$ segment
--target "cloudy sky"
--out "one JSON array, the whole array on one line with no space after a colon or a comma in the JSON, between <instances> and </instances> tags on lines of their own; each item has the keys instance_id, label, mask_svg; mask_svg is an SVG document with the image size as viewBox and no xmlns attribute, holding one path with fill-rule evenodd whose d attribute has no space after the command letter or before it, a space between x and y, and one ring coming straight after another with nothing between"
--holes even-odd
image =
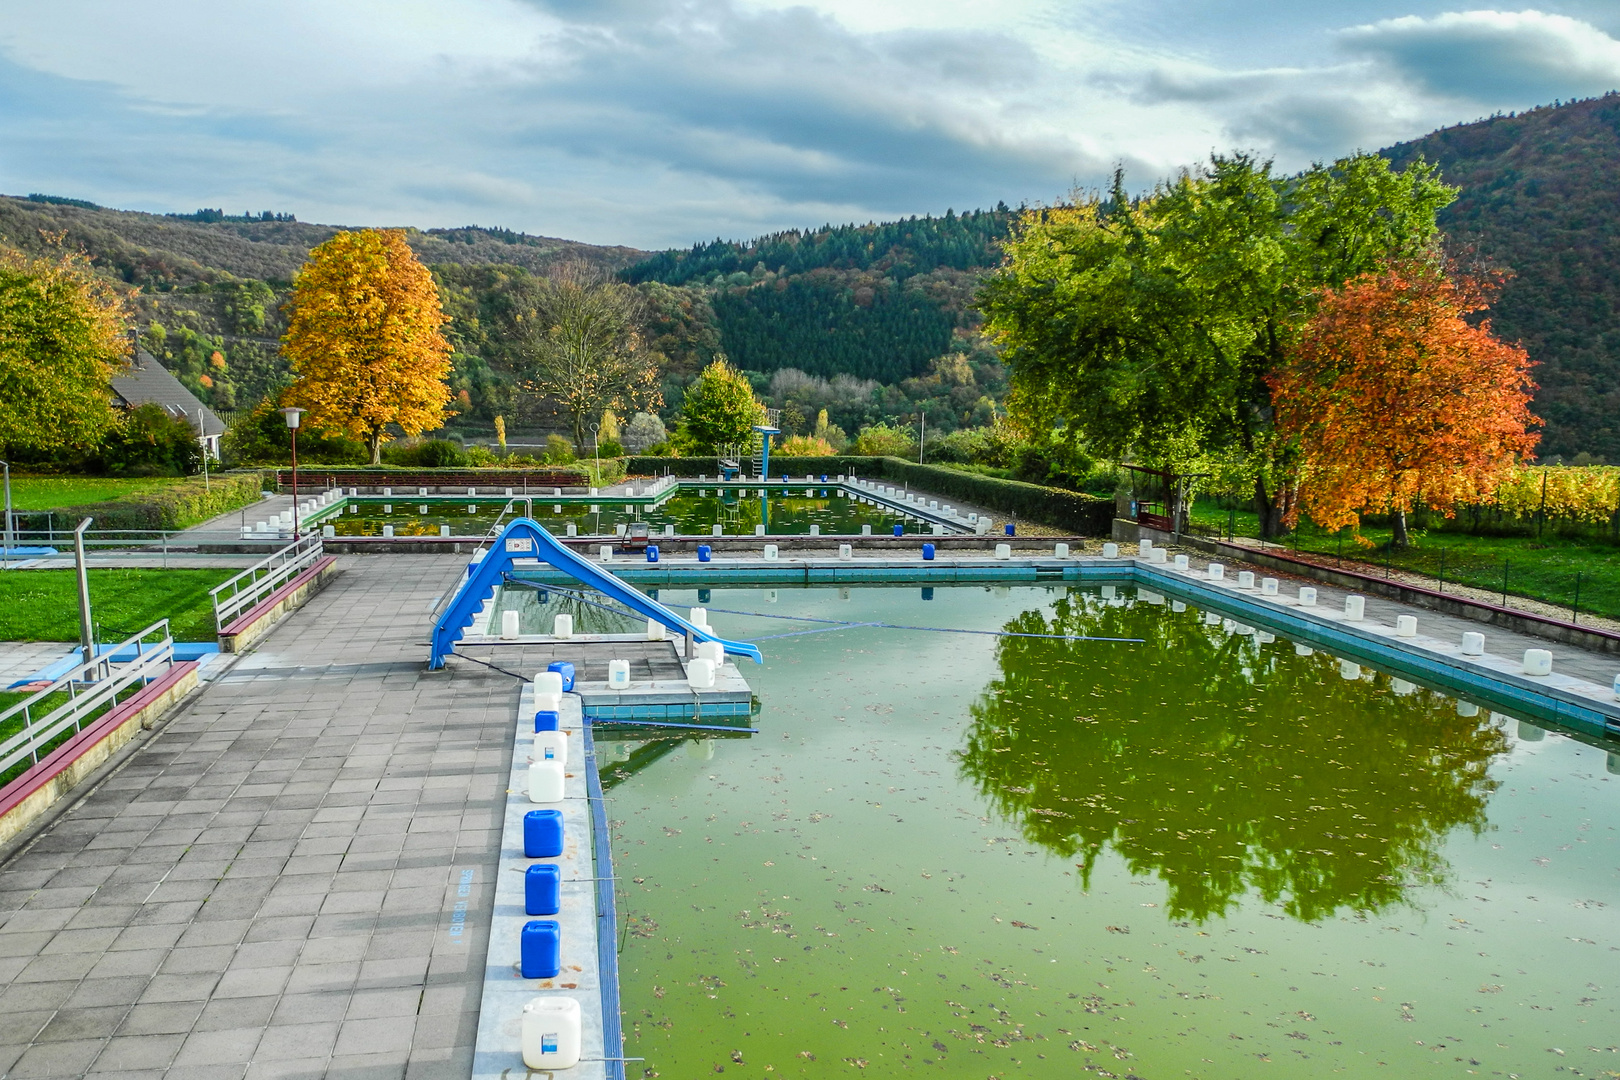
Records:
<instances>
[{"instance_id":1,"label":"cloudy sky","mask_svg":"<svg viewBox=\"0 0 1620 1080\"><path fill-rule=\"evenodd\" d=\"M712 0L266 0L252 5L206 0L0 0L0 192L63 194L140 210L283 210L306 220L348 224L493 225L596 242L658 247L778 229L1055 198L1103 180L1118 161L1139 186L1218 149L1253 148L1287 167L1420 135L1438 126L1620 88L1620 2L1571 0L1518 10L1485 10L1425 0Z\"/></svg>"}]
</instances>

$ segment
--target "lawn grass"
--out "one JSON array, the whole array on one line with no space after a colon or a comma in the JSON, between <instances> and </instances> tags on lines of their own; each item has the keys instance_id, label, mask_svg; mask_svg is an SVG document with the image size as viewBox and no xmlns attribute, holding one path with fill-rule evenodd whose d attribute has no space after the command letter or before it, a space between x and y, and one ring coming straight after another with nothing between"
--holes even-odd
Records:
<instances>
[{"instance_id":1,"label":"lawn grass","mask_svg":"<svg viewBox=\"0 0 1620 1080\"><path fill-rule=\"evenodd\" d=\"M42 511L115 499L128 494L182 483L181 478L127 478L72 476L20 476L14 474L11 479L12 503L15 511Z\"/></svg>"},{"instance_id":2,"label":"lawn grass","mask_svg":"<svg viewBox=\"0 0 1620 1080\"><path fill-rule=\"evenodd\" d=\"M1299 531L1279 540L1285 548L1322 555L1365 573L1375 573L1386 566L1433 577L1437 586L1444 580L1502 594L1506 567L1506 593L1568 608L1564 617L1574 615L1578 585L1579 612L1620 619L1620 548L1596 538L1557 535L1550 529L1544 537L1479 535L1449 529L1413 530L1409 549L1391 551L1389 526L1365 523L1360 534L1374 546L1358 545L1348 529L1330 533L1305 522ZM1225 536L1229 525L1236 536L1258 537L1258 517L1251 511L1229 511L1201 501L1191 515L1197 529Z\"/></svg>"},{"instance_id":3,"label":"lawn grass","mask_svg":"<svg viewBox=\"0 0 1620 1080\"><path fill-rule=\"evenodd\" d=\"M118 643L161 618L168 617L175 641L212 641L217 637L209 591L233 575L230 569L89 569L88 576L92 610L99 644ZM80 636L76 579L73 570L15 570L0 572L0 640L77 641Z\"/></svg>"}]
</instances>

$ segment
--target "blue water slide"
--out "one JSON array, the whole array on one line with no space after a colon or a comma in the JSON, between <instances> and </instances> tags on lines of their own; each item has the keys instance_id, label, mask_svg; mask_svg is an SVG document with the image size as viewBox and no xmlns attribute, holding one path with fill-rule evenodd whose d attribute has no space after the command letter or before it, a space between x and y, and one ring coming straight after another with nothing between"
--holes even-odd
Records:
<instances>
[{"instance_id":1,"label":"blue water slide","mask_svg":"<svg viewBox=\"0 0 1620 1080\"><path fill-rule=\"evenodd\" d=\"M517 518L509 524L480 561L471 565L468 576L435 625L430 642L430 669L441 669L455 646L512 567L515 558L540 559L583 584L593 588L672 631L694 637L695 641L718 641L726 654L750 657L757 663L764 662L758 647L752 644L727 640L699 628L594 563L575 553L531 518Z\"/></svg>"}]
</instances>

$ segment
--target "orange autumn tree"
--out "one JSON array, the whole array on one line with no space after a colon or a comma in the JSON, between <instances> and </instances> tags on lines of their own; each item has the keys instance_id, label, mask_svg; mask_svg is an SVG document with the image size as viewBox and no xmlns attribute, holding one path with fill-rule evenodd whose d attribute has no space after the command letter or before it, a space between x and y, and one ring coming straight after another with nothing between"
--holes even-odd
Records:
<instances>
[{"instance_id":1,"label":"orange autumn tree","mask_svg":"<svg viewBox=\"0 0 1620 1080\"><path fill-rule=\"evenodd\" d=\"M308 424L319 430L342 433L366 443L374 466L393 425L409 436L440 427L452 396L446 381L451 369L450 348L440 329L449 318L443 313L437 288L428 270L419 262L399 230L366 230L339 233L313 250L294 281L293 308L282 347L297 380L284 396L284 403L309 409Z\"/></svg>"},{"instance_id":2,"label":"orange autumn tree","mask_svg":"<svg viewBox=\"0 0 1620 1080\"><path fill-rule=\"evenodd\" d=\"M1319 307L1268 382L1274 391L1279 429L1297 444L1300 460L1298 507L1327 529L1358 525L1364 513L1387 513L1391 516L1394 546L1408 546L1407 513L1422 505L1451 517L1458 504L1487 500L1519 460L1529 455L1539 437L1526 429L1539 421L1530 412L1532 362L1523 349L1494 338L1487 320L1471 324L1466 317L1485 309L1498 283L1446 272L1430 262L1397 263L1318 294Z\"/></svg>"}]
</instances>

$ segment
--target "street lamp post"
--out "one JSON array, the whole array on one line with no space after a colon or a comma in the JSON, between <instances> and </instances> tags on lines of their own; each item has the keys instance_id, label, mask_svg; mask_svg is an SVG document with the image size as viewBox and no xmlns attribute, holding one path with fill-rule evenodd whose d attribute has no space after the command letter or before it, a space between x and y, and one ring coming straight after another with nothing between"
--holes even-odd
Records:
<instances>
[{"instance_id":1,"label":"street lamp post","mask_svg":"<svg viewBox=\"0 0 1620 1080\"><path fill-rule=\"evenodd\" d=\"M292 455L292 485L294 538L295 542L301 538L301 515L299 507L298 486L297 435L300 424L301 415L305 410L301 408L290 407L280 409L291 435Z\"/></svg>"}]
</instances>

